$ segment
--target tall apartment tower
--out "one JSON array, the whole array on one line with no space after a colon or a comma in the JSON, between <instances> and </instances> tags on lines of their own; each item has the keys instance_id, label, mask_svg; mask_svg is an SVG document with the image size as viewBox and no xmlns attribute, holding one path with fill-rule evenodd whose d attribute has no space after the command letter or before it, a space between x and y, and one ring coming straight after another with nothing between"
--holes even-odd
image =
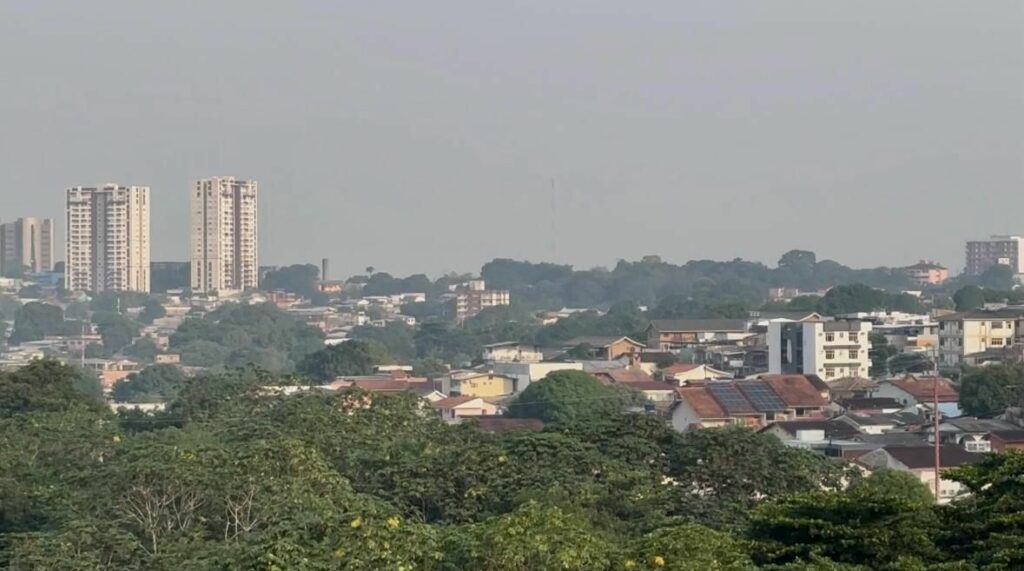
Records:
<instances>
[{"instance_id":1,"label":"tall apartment tower","mask_svg":"<svg viewBox=\"0 0 1024 571\"><path fill-rule=\"evenodd\" d=\"M1011 268L1014 274L1024 274L1024 238L1019 236L995 235L988 240L968 241L966 247L966 253L965 274L970 275L979 275L995 265L1005 265Z\"/></svg>"},{"instance_id":2,"label":"tall apartment tower","mask_svg":"<svg viewBox=\"0 0 1024 571\"><path fill-rule=\"evenodd\" d=\"M256 181L237 180L233 177L213 177L195 181L191 193L191 288L197 292L227 292L258 288L259 278L258 253L257 247L258 190Z\"/></svg>"},{"instance_id":3,"label":"tall apartment tower","mask_svg":"<svg viewBox=\"0 0 1024 571\"><path fill-rule=\"evenodd\" d=\"M74 291L133 291L148 292L150 288L150 188L138 186L125 186L110 183L96 187L75 187L66 189L66 210L67 226L65 282L67 289Z\"/></svg>"},{"instance_id":4,"label":"tall apartment tower","mask_svg":"<svg viewBox=\"0 0 1024 571\"><path fill-rule=\"evenodd\" d=\"M0 275L11 277L19 276L26 272L52 272L54 255L53 240L53 219L20 218L15 221L0 225Z\"/></svg>"}]
</instances>

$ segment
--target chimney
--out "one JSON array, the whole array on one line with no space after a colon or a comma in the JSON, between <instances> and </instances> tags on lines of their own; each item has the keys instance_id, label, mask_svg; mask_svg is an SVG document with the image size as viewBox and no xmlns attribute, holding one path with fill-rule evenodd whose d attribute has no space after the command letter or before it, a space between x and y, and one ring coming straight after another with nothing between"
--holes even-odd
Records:
<instances>
[{"instance_id":1,"label":"chimney","mask_svg":"<svg viewBox=\"0 0 1024 571\"><path fill-rule=\"evenodd\" d=\"M328 272L329 262L328 258L322 258L321 265L321 281L328 281Z\"/></svg>"}]
</instances>

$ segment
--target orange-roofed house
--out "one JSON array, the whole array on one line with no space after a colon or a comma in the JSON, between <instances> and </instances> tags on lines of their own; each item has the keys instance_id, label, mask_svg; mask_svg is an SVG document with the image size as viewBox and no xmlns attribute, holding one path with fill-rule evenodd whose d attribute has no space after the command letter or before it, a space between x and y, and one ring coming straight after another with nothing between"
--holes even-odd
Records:
<instances>
[{"instance_id":1,"label":"orange-roofed house","mask_svg":"<svg viewBox=\"0 0 1024 571\"><path fill-rule=\"evenodd\" d=\"M703 384L676 388L676 401L670 415L673 428L681 432L699 428L736 425L759 429L773 422L814 418L821 418L828 401L822 396L820 387L805 375L769 375L763 378L729 381L708 381Z\"/></svg>"}]
</instances>

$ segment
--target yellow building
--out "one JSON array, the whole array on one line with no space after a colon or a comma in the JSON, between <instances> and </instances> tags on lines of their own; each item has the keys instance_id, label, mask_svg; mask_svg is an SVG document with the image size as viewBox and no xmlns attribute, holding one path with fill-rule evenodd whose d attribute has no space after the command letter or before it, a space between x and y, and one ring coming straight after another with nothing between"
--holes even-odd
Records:
<instances>
[{"instance_id":1,"label":"yellow building","mask_svg":"<svg viewBox=\"0 0 1024 571\"><path fill-rule=\"evenodd\" d=\"M941 366L955 367L961 365L968 356L992 350L1002 350L1016 345L1021 322L1024 318L1024 311L1005 309L1003 310L966 312L947 315L939 318L939 349Z\"/></svg>"},{"instance_id":2,"label":"yellow building","mask_svg":"<svg viewBox=\"0 0 1024 571\"><path fill-rule=\"evenodd\" d=\"M486 398L500 397L513 395L516 391L516 378L499 374L473 372L471 373L457 373L452 376L449 387L450 394Z\"/></svg>"}]
</instances>

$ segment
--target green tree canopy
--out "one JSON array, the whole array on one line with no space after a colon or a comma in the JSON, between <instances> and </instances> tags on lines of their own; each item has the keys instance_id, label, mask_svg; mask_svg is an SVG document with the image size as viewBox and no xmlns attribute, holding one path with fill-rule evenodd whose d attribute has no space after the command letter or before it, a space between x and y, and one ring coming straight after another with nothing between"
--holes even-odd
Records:
<instances>
[{"instance_id":1,"label":"green tree canopy","mask_svg":"<svg viewBox=\"0 0 1024 571\"><path fill-rule=\"evenodd\" d=\"M329 382L340 376L354 376L371 374L376 364L372 355L368 344L358 341L350 341L330 346L308 355L298 366L298 371L302 374L314 379L324 382Z\"/></svg>"},{"instance_id":2,"label":"green tree canopy","mask_svg":"<svg viewBox=\"0 0 1024 571\"><path fill-rule=\"evenodd\" d=\"M1024 400L1024 364L1001 364L989 366L965 369L961 377L960 396L960 405L965 414L989 418L1002 413L1010 406L1021 406Z\"/></svg>"},{"instance_id":3,"label":"green tree canopy","mask_svg":"<svg viewBox=\"0 0 1024 571\"><path fill-rule=\"evenodd\" d=\"M616 386L604 385L591 375L583 372L566 370L552 372L542 379L530 384L509 406L509 414L518 417L537 418L549 423L560 424L591 421L610 416L622 414L625 406L643 401L638 393Z\"/></svg>"},{"instance_id":4,"label":"green tree canopy","mask_svg":"<svg viewBox=\"0 0 1024 571\"><path fill-rule=\"evenodd\" d=\"M64 315L60 307L42 302L30 302L19 307L15 315L15 325L9 341L14 345L29 341L41 340L48 335L61 335L64 330Z\"/></svg>"}]
</instances>

